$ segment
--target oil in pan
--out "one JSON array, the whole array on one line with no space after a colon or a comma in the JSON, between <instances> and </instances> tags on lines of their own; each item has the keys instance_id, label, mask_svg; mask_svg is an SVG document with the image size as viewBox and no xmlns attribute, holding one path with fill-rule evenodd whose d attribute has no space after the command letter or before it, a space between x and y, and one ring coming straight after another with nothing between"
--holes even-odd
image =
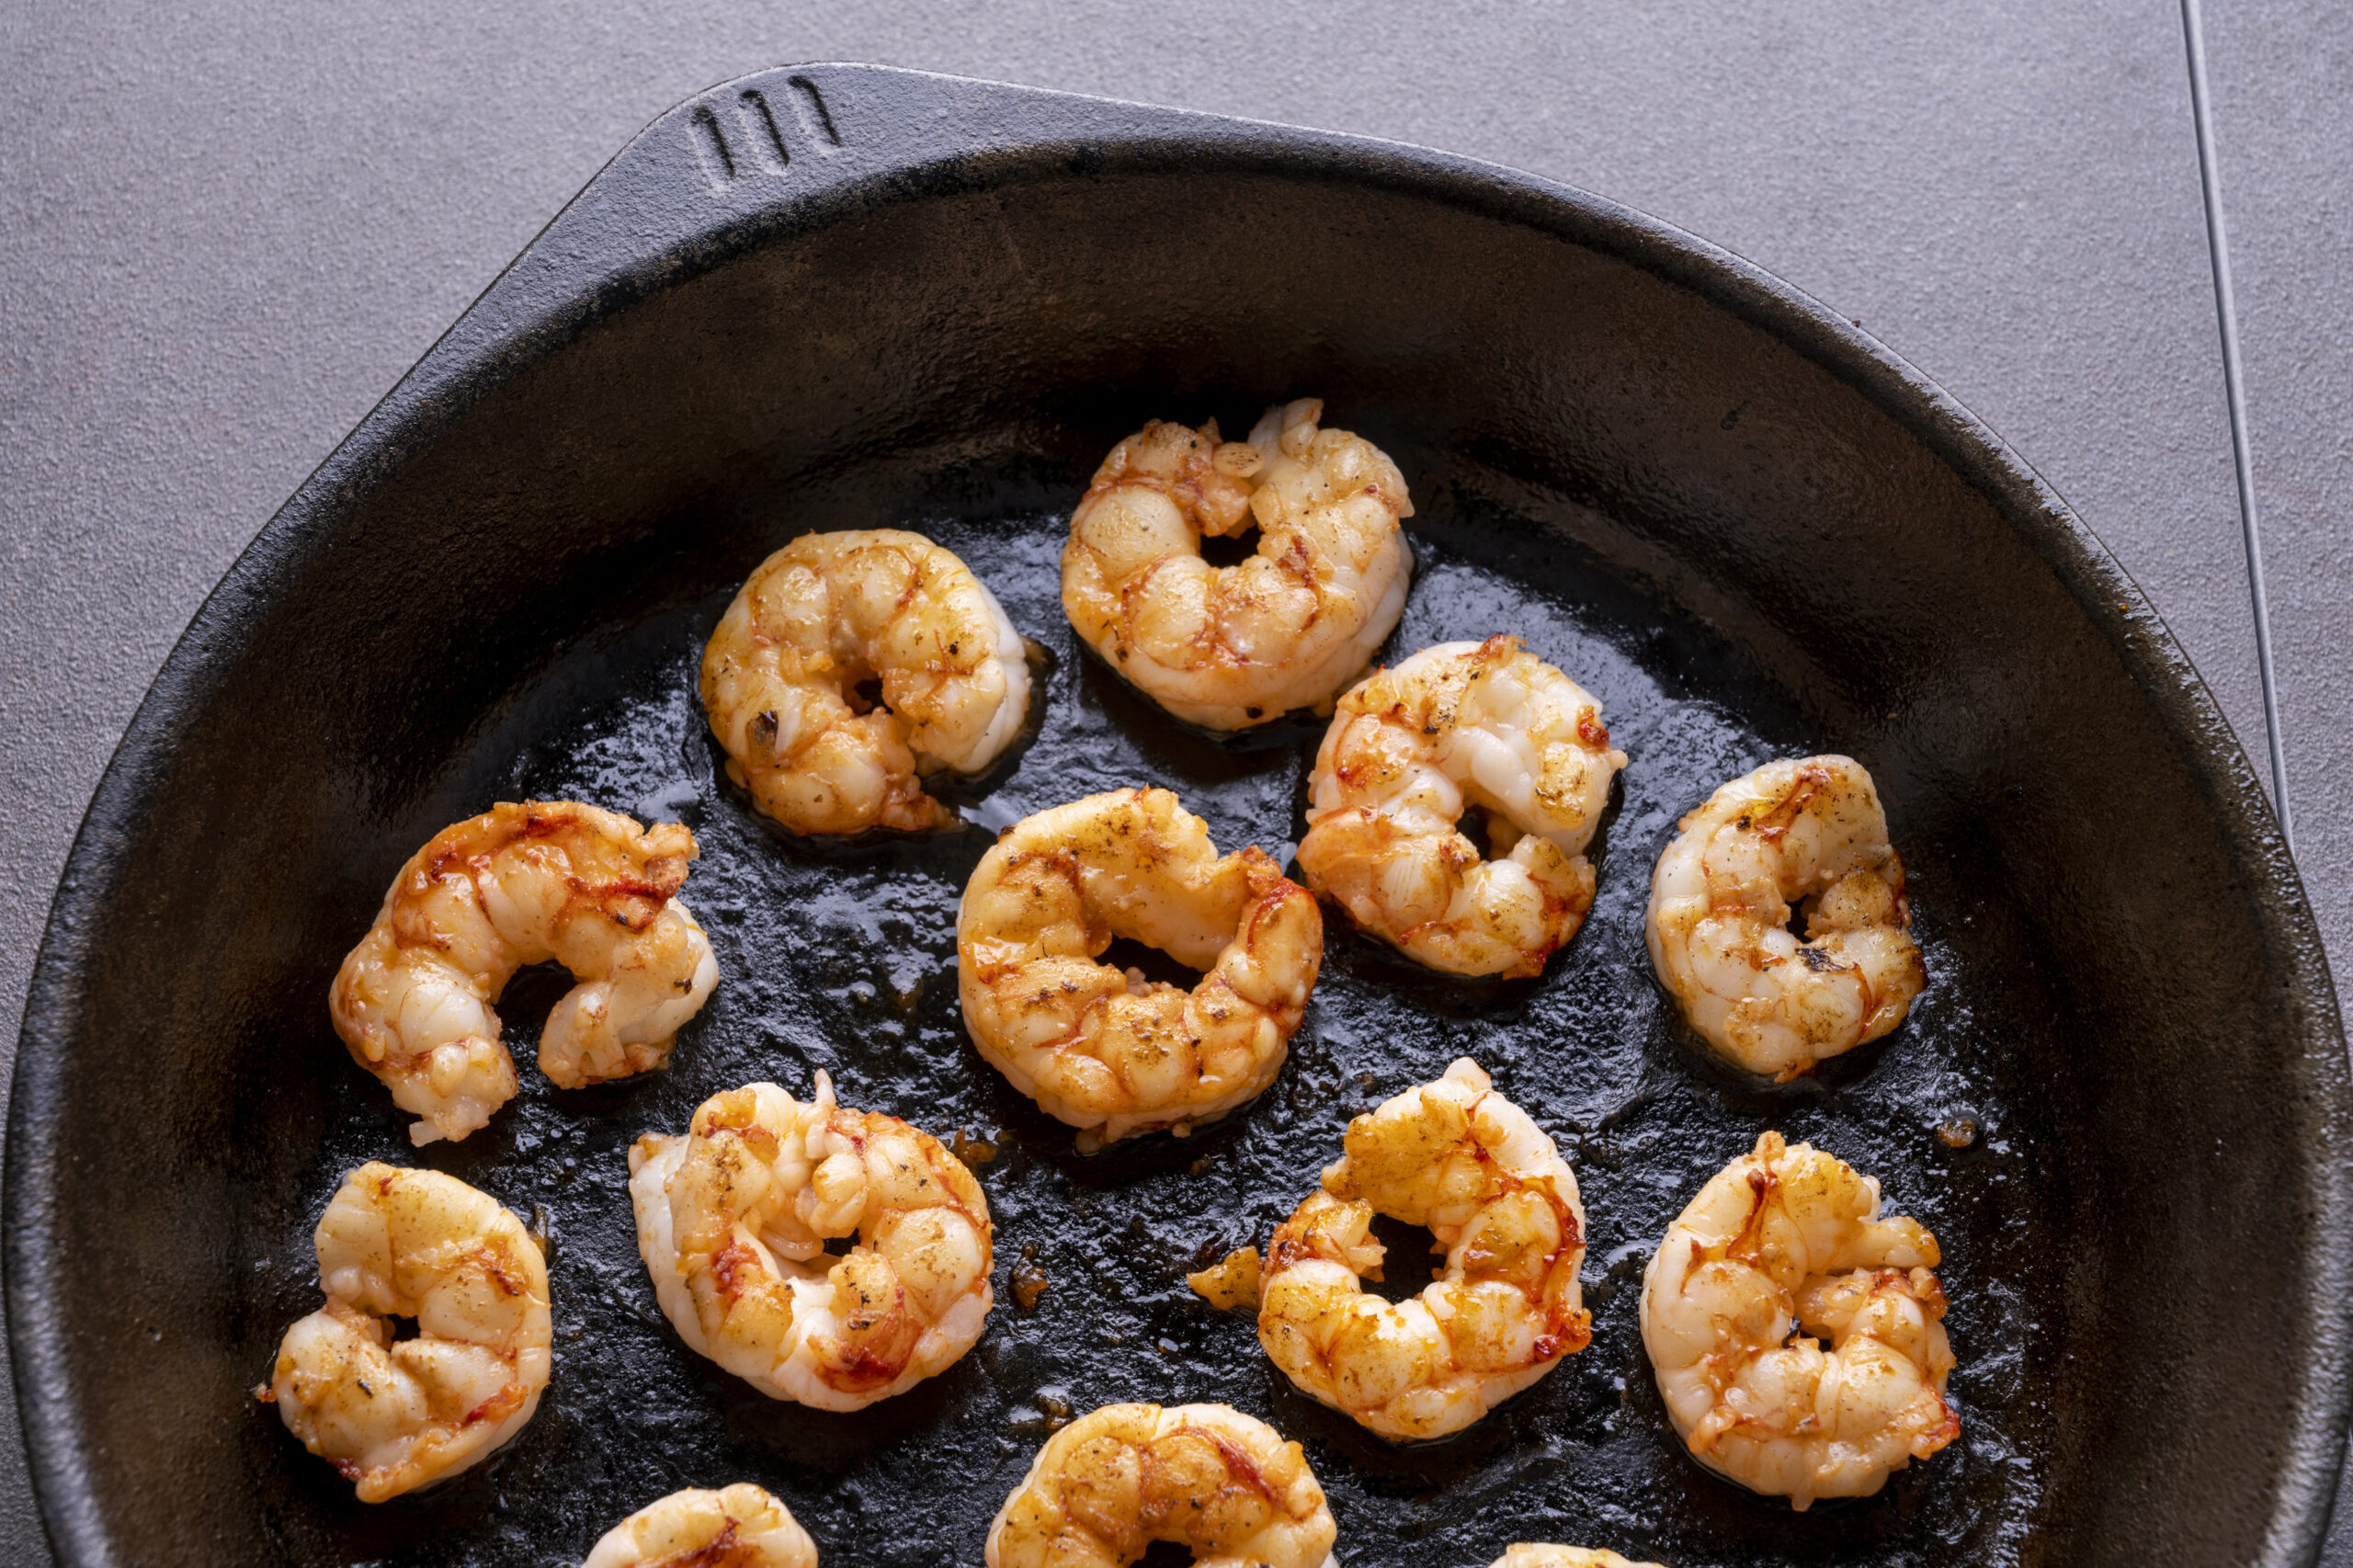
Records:
<instances>
[{"instance_id":1,"label":"oil in pan","mask_svg":"<svg viewBox=\"0 0 2353 1568\"><path fill-rule=\"evenodd\" d=\"M1641 926L1652 865L1682 812L1768 756L1845 749L1870 764L1870 735L1810 733L1789 701L1707 636L1524 517L1443 491L1415 518L1416 584L1387 654L1508 631L1596 694L1630 763L1593 852L1599 887L1587 926L1537 981L1465 985L1422 971L1331 920L1325 967L1280 1077L1257 1101L1185 1139L1154 1134L1088 1156L978 1057L959 1017L953 930L960 893L997 825L1088 792L1148 782L1173 788L1221 846L1290 855L1319 722L1219 740L1177 726L1076 647L1057 599L1063 518L1047 513L905 519L970 562L1045 655L1036 736L1006 768L953 797L973 827L933 837L822 846L776 831L720 773L694 688L702 642L734 587L669 607L595 655L598 678L535 722L496 795L579 799L692 826L701 849L685 894L719 950L723 980L662 1074L580 1092L555 1091L535 1072L487 1131L417 1157L548 1221L557 1338L553 1379L538 1417L507 1452L442 1487L368 1510L324 1467L282 1451L301 1506L354 1562L574 1564L605 1527L671 1489L753 1480L785 1500L832 1563L977 1563L989 1520L1047 1437L1074 1415L1115 1401L1227 1401L1302 1442L1336 1518L1344 1563L1484 1566L1515 1539L1580 1541L1675 1565L2015 1560L2042 1503L2050 1428L2035 1372L2058 1341L2061 1259L2049 1255L2066 1176L2012 1065L2058 1028L2020 920L1973 869L1966 827L1909 831L1898 788L1882 778L1931 980L1901 1029L1792 1086L1769 1090L1712 1065L1653 980ZM1577 1172L1588 1214L1592 1345L1469 1431L1434 1444L1393 1446L1294 1392L1261 1352L1248 1317L1213 1312L1183 1278L1247 1240L1262 1244L1337 1155L1347 1119L1470 1055L1557 1141ZM660 1315L634 1242L625 1157L639 1133L679 1130L709 1094L767 1078L803 1096L822 1068L847 1105L897 1115L970 1151L995 1220L996 1307L979 1346L951 1370L854 1415L772 1402L686 1348ZM1680 1451L1655 1393L1635 1322L1641 1271L1653 1244L1698 1187L1768 1126L1831 1151L1881 1182L1890 1210L1922 1220L1942 1242L1961 1438L1865 1501L1795 1512L1708 1475ZM322 1202L344 1167L404 1147L395 1115L356 1070L301 1190ZM306 1269L314 1203L252 1248L274 1259L246 1346L256 1365L316 1292ZM525 1055L563 980L526 972L501 1006L512 1047ZM1389 1295L1415 1289L1421 1240L1392 1231ZM244 1440L285 1444L272 1419Z\"/></svg>"}]
</instances>

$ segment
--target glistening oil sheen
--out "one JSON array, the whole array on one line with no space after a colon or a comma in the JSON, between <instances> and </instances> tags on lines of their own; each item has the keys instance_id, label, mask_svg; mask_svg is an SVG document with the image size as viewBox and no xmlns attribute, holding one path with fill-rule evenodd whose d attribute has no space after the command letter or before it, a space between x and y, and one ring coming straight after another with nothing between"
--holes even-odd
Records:
<instances>
[{"instance_id":1,"label":"glistening oil sheen","mask_svg":"<svg viewBox=\"0 0 2353 1568\"><path fill-rule=\"evenodd\" d=\"M553 1091L529 1063L540 1021L566 979L528 971L500 1006L524 1089L483 1133L415 1155L550 1223L555 1370L539 1416L505 1454L440 1488L369 1510L257 1406L244 1432L350 1562L572 1564L610 1523L673 1488L753 1480L783 1497L833 1563L978 1562L988 1521L1049 1433L1071 1414L1116 1401L1228 1401L1300 1440L1331 1502L1347 1565L1485 1564L1516 1539L1588 1543L1687 1568L1732 1563L2016 1562L2041 1502L2049 1425L2036 1371L2054 1345L2061 1262L2046 1241L2067 1178L2043 1105L2009 1076L2020 1040L2058 1028L2022 922L1970 868L1967 835L1922 833L1890 797L1930 983L1894 1036L1778 1089L1719 1067L1680 1023L1652 974L1641 931L1650 869L1681 813L1767 757L1839 748L1871 763L1871 735L1809 733L1793 706L1696 624L1464 483L1418 500L1416 583L1386 658L1441 641L1512 631L1596 694L1628 765L1596 847L1598 895L1585 929L1536 982L1466 985L1427 973L1331 921L1325 968L1281 1075L1257 1101L1184 1139L1156 1134L1086 1156L972 1050L958 1012L953 926L961 887L999 824L1090 791L1149 783L1175 789L1222 848L1295 846L1319 721L1222 740L1174 723L1075 644L1058 604L1059 513L982 508L902 517L968 560L1043 653L1036 737L998 774L946 790L973 825L938 836L817 844L776 830L724 777L695 691L701 645L733 588L679 592L624 633L563 652L535 691L485 733L481 799L573 798L692 827L701 852L682 895L711 935L723 979L663 1074L582 1092ZM1215 1312L1187 1290L1183 1274L1272 1231L1337 1154L1347 1119L1468 1054L1558 1140L1577 1171L1588 1213L1592 1345L1469 1432L1429 1446L1392 1446L1293 1391L1265 1358L1248 1317ZM861 1413L835 1415L769 1400L687 1350L660 1315L634 1241L625 1157L639 1133L679 1131L709 1094L767 1078L802 1096L822 1068L846 1103L996 1146L979 1172L995 1223L995 1309L979 1346L948 1373ZM1681 1452L1655 1394L1636 1324L1641 1269L1665 1224L1705 1179L1768 1127L1826 1148L1881 1182L1889 1210L1918 1217L1942 1242L1961 1439L1866 1501L1795 1512L1711 1476ZM321 1009L309 1048L335 1084L319 1148L267 1229L238 1243L267 1264L239 1353L263 1370L278 1332L316 1301L307 1233L342 1170L366 1158L409 1159L402 1124L373 1081L341 1062ZM1033 1310L1017 1305L1015 1270L1044 1276ZM1938 1129L1965 1119L1979 1135L1956 1149Z\"/></svg>"}]
</instances>

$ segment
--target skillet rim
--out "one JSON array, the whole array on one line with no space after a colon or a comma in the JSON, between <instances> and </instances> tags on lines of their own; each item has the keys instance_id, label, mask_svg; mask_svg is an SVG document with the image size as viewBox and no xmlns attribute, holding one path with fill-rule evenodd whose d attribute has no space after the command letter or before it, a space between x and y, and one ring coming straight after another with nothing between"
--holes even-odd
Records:
<instances>
[{"instance_id":1,"label":"skillet rim","mask_svg":"<svg viewBox=\"0 0 2353 1568\"><path fill-rule=\"evenodd\" d=\"M494 387L609 315L780 235L828 226L863 205L915 201L988 185L1060 158L1142 169L1207 161L1302 178L1365 180L1568 240L1667 279L1801 354L1901 425L1991 503L2049 567L2118 653L2199 784L2246 893L2315 1101L2308 1111L2317 1136L2302 1162L2316 1221L2302 1313L2313 1348L2288 1429L2260 1563L2314 1562L2337 1490L2353 1381L2353 1087L2335 988L2311 903L2256 772L2202 679L2129 573L2029 463L1927 375L1818 301L1741 256L1644 213L1563 183L1415 144L855 62L808 63L737 76L682 101L647 124L573 198L348 434L253 539L202 603L145 693L95 790L64 865L27 990L0 1177L0 1241L12 1374L33 1489L51 1549L63 1564L117 1561L84 1465L62 1303L42 1264L59 1249L57 1190L64 1175L55 1129L91 932L122 881L120 848L169 778L187 716L201 709L237 654L245 620L265 611L308 562L331 550L338 520ZM807 87L885 133L847 147L828 119L791 163L815 182L700 184L680 128L746 89L787 96Z\"/></svg>"}]
</instances>

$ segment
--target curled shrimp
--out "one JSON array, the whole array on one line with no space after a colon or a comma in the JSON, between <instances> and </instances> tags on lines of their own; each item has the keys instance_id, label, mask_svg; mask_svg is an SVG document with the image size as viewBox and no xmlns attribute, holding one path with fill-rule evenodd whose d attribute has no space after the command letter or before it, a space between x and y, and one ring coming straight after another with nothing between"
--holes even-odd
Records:
<instances>
[{"instance_id":1,"label":"curled shrimp","mask_svg":"<svg viewBox=\"0 0 2353 1568\"><path fill-rule=\"evenodd\" d=\"M1898 1027L1927 978L1912 937L1904 875L1870 774L1847 756L1823 756L1772 763L1718 789L1707 802L1685 816L1655 869L1646 921L1646 937L1661 981L1713 1050L1751 1072L1786 1081ZM1789 929L1794 903L1806 914L1807 939L1802 942Z\"/></svg>"},{"instance_id":2,"label":"curled shrimp","mask_svg":"<svg viewBox=\"0 0 2353 1568\"><path fill-rule=\"evenodd\" d=\"M1527 653L1515 636L1436 645L1364 680L1343 696L1319 749L1310 785L1309 831L1298 848L1299 865L1311 888L1337 901L1359 927L1429 967L1462 975L1532 976L1578 931L1594 900L1595 872L1585 853L1627 755L1611 747L1597 700L1555 667ZM1484 812L1495 859L1486 859L1457 825L1473 809Z\"/></svg>"},{"instance_id":3,"label":"curled shrimp","mask_svg":"<svg viewBox=\"0 0 2353 1568\"><path fill-rule=\"evenodd\" d=\"M487 1196L447 1175L370 1163L349 1172L313 1235L326 1305L292 1324L283 1338L267 1392L289 1430L353 1483L361 1502L378 1503L458 1473L513 1438L531 1418L550 1376L551 1333L545 1260L517 1218ZM394 1341L389 1318L415 1318L415 1336Z\"/></svg>"},{"instance_id":4,"label":"curled shrimp","mask_svg":"<svg viewBox=\"0 0 2353 1568\"><path fill-rule=\"evenodd\" d=\"M987 1568L1124 1568L1142 1560L1154 1540L1176 1541L1191 1550L1196 1568L1332 1568L1336 1526L1299 1443L1285 1440L1267 1424L1219 1403L1167 1407L1129 1403L1107 1406L1081 1416L1051 1437L994 1520L984 1546Z\"/></svg>"},{"instance_id":5,"label":"curled shrimp","mask_svg":"<svg viewBox=\"0 0 2353 1568\"><path fill-rule=\"evenodd\" d=\"M345 958L330 991L331 1019L354 1059L391 1088L396 1106L423 1118L409 1130L415 1144L465 1138L517 1091L515 1072L492 1006L517 968L552 959L581 983L551 1011L538 1049L540 1070L560 1087L579 1087L664 1066L678 1028L699 1009L719 978L710 941L676 894L698 851L689 830L673 823L644 830L628 817L574 801L506 803L439 832L402 868L366 937Z\"/></svg>"},{"instance_id":6,"label":"curled shrimp","mask_svg":"<svg viewBox=\"0 0 2353 1568\"><path fill-rule=\"evenodd\" d=\"M875 828L921 832L949 824L954 814L922 790L921 775L983 772L1018 735L1027 715L1031 680L1021 639L987 587L952 553L915 532L878 528L804 535L772 554L751 575L713 631L701 666L700 689L710 724L728 756L727 775L750 791L759 811L798 834L851 834ZM878 701L860 696L867 684L879 686Z\"/></svg>"},{"instance_id":7,"label":"curled shrimp","mask_svg":"<svg viewBox=\"0 0 2353 1568\"><path fill-rule=\"evenodd\" d=\"M1614 1551L1564 1546L1549 1543L1513 1543L1490 1568L1661 1568L1661 1564L1631 1562Z\"/></svg>"},{"instance_id":8,"label":"curled shrimp","mask_svg":"<svg viewBox=\"0 0 2353 1568\"><path fill-rule=\"evenodd\" d=\"M813 1542L782 1503L758 1485L738 1483L718 1490L687 1489L670 1494L630 1516L597 1540L582 1568L817 1568L818 1555Z\"/></svg>"},{"instance_id":9,"label":"curled shrimp","mask_svg":"<svg viewBox=\"0 0 2353 1568\"><path fill-rule=\"evenodd\" d=\"M772 1083L714 1095L696 1110L687 1135L640 1137L629 1155L640 1247L664 1312L688 1346L770 1396L834 1411L858 1410L947 1369L977 1341L991 1308L992 1228L984 1195L967 1167L930 1135L891 1116L838 1108L828 1074L817 1073L813 1100L800 1103ZM825 1242L855 1235L858 1242L845 1256L828 1256Z\"/></svg>"},{"instance_id":10,"label":"curled shrimp","mask_svg":"<svg viewBox=\"0 0 2353 1568\"><path fill-rule=\"evenodd\" d=\"M1958 1437L1959 1422L1941 1396L1953 1359L1941 1322L1947 1300L1931 1269L1940 1259L1936 1237L1908 1216L1880 1220L1877 1184L1828 1154L1767 1131L1755 1147L1709 1181L1668 1230L1645 1271L1640 1314L1643 1338L1669 1416L1689 1449L1707 1467L1756 1492L1787 1496L1799 1511L1819 1497L1870 1496L1893 1471L1934 1454Z\"/></svg>"},{"instance_id":11,"label":"curled shrimp","mask_svg":"<svg viewBox=\"0 0 2353 1568\"><path fill-rule=\"evenodd\" d=\"M1074 512L1063 562L1063 602L1074 631L1119 673L1176 716L1216 730L1240 730L1325 701L1364 666L1398 621L1409 585L1413 560L1399 522L1415 513L1402 475L1378 447L1346 431L1318 428L1322 401L1302 399L1267 410L1245 443L1222 441L1214 420L1197 430L1154 420L1110 452ZM1256 554L1234 566L1212 567L1201 558L1200 538L1236 535L1258 528Z\"/></svg>"},{"instance_id":12,"label":"curled shrimp","mask_svg":"<svg viewBox=\"0 0 2353 1568\"><path fill-rule=\"evenodd\" d=\"M1590 1341L1590 1315L1582 1308L1579 1268L1585 1249L1585 1219L1574 1176L1550 1137L1493 1088L1487 1075L1466 1057L1434 1083L1404 1091L1348 1125L1344 1156L1274 1236L1261 1271L1258 1335L1271 1359L1303 1392L1389 1438L1431 1438L1467 1427ZM1362 1292L1359 1278L1380 1278L1385 1248L1369 1233L1374 1213L1427 1227L1446 1256L1446 1268L1416 1296L1396 1304Z\"/></svg>"},{"instance_id":13,"label":"curled shrimp","mask_svg":"<svg viewBox=\"0 0 2353 1568\"><path fill-rule=\"evenodd\" d=\"M1080 1130L1083 1147L1169 1126L1182 1135L1260 1094L1279 1070L1321 965L1322 919L1313 899L1255 846L1220 858L1204 824L1164 789L1129 789L1093 796L1032 815L1006 831L976 867L962 897L958 924L959 988L967 1028L982 1054L1044 1110ZM1205 973L1191 993L1095 961L1117 936L1140 940Z\"/></svg>"}]
</instances>

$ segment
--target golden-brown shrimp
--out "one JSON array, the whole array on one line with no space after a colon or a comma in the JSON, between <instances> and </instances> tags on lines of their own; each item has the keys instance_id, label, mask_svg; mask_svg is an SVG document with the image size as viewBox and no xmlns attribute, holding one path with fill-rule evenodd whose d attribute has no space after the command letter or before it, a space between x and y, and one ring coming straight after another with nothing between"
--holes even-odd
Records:
<instances>
[{"instance_id":1,"label":"golden-brown shrimp","mask_svg":"<svg viewBox=\"0 0 2353 1568\"><path fill-rule=\"evenodd\" d=\"M1595 871L1584 854L1627 756L1610 746L1597 701L1555 667L1525 652L1515 636L1436 645L1364 680L1342 697L1311 776L1308 833L1298 848L1299 864L1310 888L1340 903L1358 926L1432 968L1464 975L1533 976L1580 928L1594 899ZM1457 824L1473 808L1484 812L1495 858L1486 860Z\"/></svg>"},{"instance_id":2,"label":"golden-brown shrimp","mask_svg":"<svg viewBox=\"0 0 2353 1568\"><path fill-rule=\"evenodd\" d=\"M546 1263L518 1219L484 1194L447 1175L370 1163L350 1172L325 1210L313 1236L327 1304L294 1324L284 1335L267 1392L290 1431L356 1484L360 1502L378 1503L461 1471L515 1437L530 1419L550 1377L551 1335ZM415 1318L416 1335L395 1342L388 1320Z\"/></svg>"},{"instance_id":3,"label":"golden-brown shrimp","mask_svg":"<svg viewBox=\"0 0 2353 1568\"><path fill-rule=\"evenodd\" d=\"M1491 1568L1662 1568L1658 1563L1632 1562L1616 1552L1605 1550L1564 1546L1549 1543L1513 1543Z\"/></svg>"},{"instance_id":4,"label":"golden-brown shrimp","mask_svg":"<svg viewBox=\"0 0 2353 1568\"><path fill-rule=\"evenodd\" d=\"M1285 1440L1267 1424L1219 1403L1168 1407L1131 1403L1105 1406L1078 1418L1051 1437L994 1520L984 1547L987 1568L1123 1568L1140 1561L1155 1540L1178 1542L1191 1550L1196 1568L1332 1568L1336 1527L1299 1443Z\"/></svg>"},{"instance_id":5,"label":"golden-brown shrimp","mask_svg":"<svg viewBox=\"0 0 2353 1568\"><path fill-rule=\"evenodd\" d=\"M1080 1129L1083 1147L1169 1126L1182 1135L1258 1095L1277 1074L1321 966L1322 920L1314 901L1256 846L1220 858L1203 824L1165 790L1129 789L1094 796L1029 816L1003 834L971 876L957 924L960 989L966 1025L983 1056L1050 1114ZM1142 941L1206 973L1190 994L1095 961L1117 936Z\"/></svg>"},{"instance_id":6,"label":"golden-brown shrimp","mask_svg":"<svg viewBox=\"0 0 2353 1568\"><path fill-rule=\"evenodd\" d=\"M700 691L711 729L728 755L727 775L750 791L759 811L799 834L851 834L875 828L921 832L953 823L954 814L921 789L920 775L983 772L1017 738L1029 709L1030 676L1021 639L989 590L957 556L919 534L892 528L803 535L770 556L753 573L712 633L701 668ZM859 695L868 684L879 685L878 702Z\"/></svg>"},{"instance_id":7,"label":"golden-brown shrimp","mask_svg":"<svg viewBox=\"0 0 2353 1568\"><path fill-rule=\"evenodd\" d=\"M1847 756L1822 756L1771 763L1725 785L1684 818L1655 869L1646 921L1646 938L1660 979L1711 1048L1751 1072L1786 1081L1898 1027L1926 981L1925 968L1912 937L1904 875L1870 774ZM1794 903L1806 913L1808 939L1802 943L1789 928Z\"/></svg>"},{"instance_id":8,"label":"golden-brown shrimp","mask_svg":"<svg viewBox=\"0 0 2353 1568\"><path fill-rule=\"evenodd\" d=\"M1348 1125L1343 1159L1324 1170L1322 1185L1275 1233L1261 1271L1258 1335L1270 1358L1302 1391L1392 1438L1431 1438L1466 1427L1590 1341L1590 1316L1580 1305L1585 1221L1575 1178L1553 1142L1524 1112L1493 1090L1488 1076L1466 1057L1434 1083L1404 1091ZM1375 1212L1427 1228L1446 1255L1446 1268L1417 1296L1395 1304L1362 1292L1359 1278L1380 1278L1385 1248L1369 1233Z\"/></svg>"},{"instance_id":9,"label":"golden-brown shrimp","mask_svg":"<svg viewBox=\"0 0 2353 1568\"><path fill-rule=\"evenodd\" d=\"M967 1167L930 1135L891 1116L838 1108L828 1075L818 1072L812 1101L800 1103L773 1083L717 1094L698 1108L686 1136L644 1135L629 1153L640 1247L663 1311L688 1346L770 1396L838 1412L862 1408L947 1369L977 1341L991 1308L992 1226L983 1192ZM825 1242L855 1234L858 1244L843 1257L827 1255Z\"/></svg>"},{"instance_id":10,"label":"golden-brown shrimp","mask_svg":"<svg viewBox=\"0 0 2353 1568\"><path fill-rule=\"evenodd\" d=\"M1303 399L1267 410L1247 443L1222 442L1214 420L1197 430L1155 420L1111 451L1075 511L1063 561L1063 602L1075 631L1122 676L1177 717L1219 730L1238 730L1324 702L1365 666L1403 612L1413 561L1398 521L1415 512L1396 466L1373 444L1342 430L1320 429L1321 400ZM1200 537L1238 535L1255 525L1260 531L1256 555L1235 566L1211 567L1201 558Z\"/></svg>"},{"instance_id":11,"label":"golden-brown shrimp","mask_svg":"<svg viewBox=\"0 0 2353 1568\"><path fill-rule=\"evenodd\" d=\"M1669 1229L1645 1271L1640 1314L1643 1337L1669 1416L1691 1451L1711 1469L1756 1492L1787 1496L1802 1511L1815 1498L1872 1495L1893 1471L1935 1453L1958 1436L1959 1421L1941 1396L1953 1359L1941 1322L1947 1301L1931 1269L1940 1258L1935 1236L1908 1216L1880 1220L1877 1184L1830 1155L1765 1132L1755 1148L1710 1180Z\"/></svg>"},{"instance_id":12,"label":"golden-brown shrimp","mask_svg":"<svg viewBox=\"0 0 2353 1568\"><path fill-rule=\"evenodd\" d=\"M330 990L331 1018L353 1058L391 1088L396 1105L423 1118L409 1130L415 1144L464 1138L517 1092L516 1076L492 1006L517 968L552 959L581 983L551 1011L538 1050L540 1070L560 1087L581 1087L665 1065L676 1030L699 1009L719 977L710 941L676 894L698 851L689 830L673 823L644 830L628 817L574 801L506 803L439 832L403 867L368 935L346 958Z\"/></svg>"},{"instance_id":13,"label":"golden-brown shrimp","mask_svg":"<svg viewBox=\"0 0 2353 1568\"><path fill-rule=\"evenodd\" d=\"M629 1517L598 1540L582 1568L817 1568L818 1555L813 1541L781 1502L757 1485L739 1482L719 1490L687 1489L670 1494Z\"/></svg>"}]
</instances>

